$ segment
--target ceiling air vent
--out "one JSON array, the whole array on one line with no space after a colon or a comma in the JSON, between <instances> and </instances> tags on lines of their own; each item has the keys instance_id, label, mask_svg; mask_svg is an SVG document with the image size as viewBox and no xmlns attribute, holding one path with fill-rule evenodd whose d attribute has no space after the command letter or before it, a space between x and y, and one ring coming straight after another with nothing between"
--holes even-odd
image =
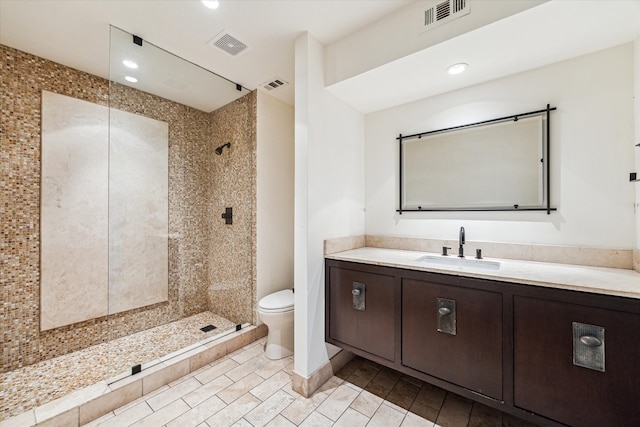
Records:
<instances>
[{"instance_id":1,"label":"ceiling air vent","mask_svg":"<svg viewBox=\"0 0 640 427\"><path fill-rule=\"evenodd\" d=\"M449 0L439 1L428 3L426 8L424 10L424 14L421 25L421 32L427 31L440 25L466 15L470 13L470 0Z\"/></svg>"},{"instance_id":2,"label":"ceiling air vent","mask_svg":"<svg viewBox=\"0 0 640 427\"><path fill-rule=\"evenodd\" d=\"M237 57L248 50L248 45L240 41L223 30L218 35L208 42L208 45L219 48L230 56Z\"/></svg>"},{"instance_id":3,"label":"ceiling air vent","mask_svg":"<svg viewBox=\"0 0 640 427\"><path fill-rule=\"evenodd\" d=\"M262 87L266 90L270 91L278 88L285 85L288 85L289 83L282 79L277 77L261 84Z\"/></svg>"}]
</instances>

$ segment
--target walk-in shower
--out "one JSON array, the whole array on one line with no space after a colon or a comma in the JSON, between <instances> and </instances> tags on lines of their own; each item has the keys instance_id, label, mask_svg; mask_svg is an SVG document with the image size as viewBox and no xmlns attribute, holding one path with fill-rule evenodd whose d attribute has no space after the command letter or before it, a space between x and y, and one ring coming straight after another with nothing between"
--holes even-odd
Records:
<instances>
[{"instance_id":1,"label":"walk-in shower","mask_svg":"<svg viewBox=\"0 0 640 427\"><path fill-rule=\"evenodd\" d=\"M2 228L16 234L7 253L12 262L3 263L2 294L2 368L0 378L0 421L97 382L125 376L146 369L197 342L208 341L255 321L255 187L255 93L115 27L110 28L110 70L103 76L90 75L1 45L0 50L6 65L1 71L15 110L4 117L7 127L17 131L8 138L19 160L8 184L17 200L2 216ZM234 206L234 223L227 226L220 216L227 206ZM234 149L226 152L225 162L214 162L214 156L233 143Z\"/></svg>"}]
</instances>

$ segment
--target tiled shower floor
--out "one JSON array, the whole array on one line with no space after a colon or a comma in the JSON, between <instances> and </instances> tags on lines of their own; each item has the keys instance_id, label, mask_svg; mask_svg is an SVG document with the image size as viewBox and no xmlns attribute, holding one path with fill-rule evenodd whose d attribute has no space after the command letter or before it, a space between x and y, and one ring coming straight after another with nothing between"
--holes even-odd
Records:
<instances>
[{"instance_id":1,"label":"tiled shower floor","mask_svg":"<svg viewBox=\"0 0 640 427\"><path fill-rule=\"evenodd\" d=\"M146 363L231 329L235 329L235 324L211 312L204 312L199 314L101 344L9 372L0 374L0 420L8 418L66 395L74 391L130 370L130 367L140 363ZM201 332L200 328L210 324L218 327L210 332Z\"/></svg>"}]
</instances>

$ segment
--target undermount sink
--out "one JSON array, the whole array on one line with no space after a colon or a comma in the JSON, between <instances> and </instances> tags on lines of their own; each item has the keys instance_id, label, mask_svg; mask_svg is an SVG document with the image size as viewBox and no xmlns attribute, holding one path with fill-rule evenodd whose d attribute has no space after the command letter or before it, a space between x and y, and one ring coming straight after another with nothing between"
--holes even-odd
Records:
<instances>
[{"instance_id":1,"label":"undermount sink","mask_svg":"<svg viewBox=\"0 0 640 427\"><path fill-rule=\"evenodd\" d=\"M476 268L496 270L500 269L500 262L481 259L469 258L462 258L455 256L429 255L425 255L416 259L415 261L422 262L429 264L440 265L445 265L455 267L461 267Z\"/></svg>"}]
</instances>

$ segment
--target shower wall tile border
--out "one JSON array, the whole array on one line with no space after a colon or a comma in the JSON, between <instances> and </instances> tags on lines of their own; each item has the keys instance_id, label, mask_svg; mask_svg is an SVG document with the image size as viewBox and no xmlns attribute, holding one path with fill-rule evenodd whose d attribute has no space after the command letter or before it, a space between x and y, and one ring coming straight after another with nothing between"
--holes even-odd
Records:
<instances>
[{"instance_id":1,"label":"shower wall tile border","mask_svg":"<svg viewBox=\"0 0 640 427\"><path fill-rule=\"evenodd\" d=\"M0 326L3 350L0 354L0 372L6 372L214 308L237 304L227 318L237 323L255 323L255 239L255 199L256 95L255 91L213 113L204 112L117 84L110 85L106 80L0 44L0 216L0 226ZM168 301L43 332L39 331L40 263L40 229L41 95L42 89L56 93L115 108L169 123L169 280ZM210 255L220 212L216 200L227 202L236 192L240 195L237 202L240 224L224 231L231 238L244 231L242 242L227 253L226 266L244 256L247 260L231 279L217 283L216 259ZM235 162L242 163L241 175L225 178L235 186L212 188L217 166L229 165L226 158L214 158L213 149L218 137L212 134L215 123L227 119L220 138L232 138Z\"/></svg>"},{"instance_id":2,"label":"shower wall tile border","mask_svg":"<svg viewBox=\"0 0 640 427\"><path fill-rule=\"evenodd\" d=\"M104 381L77 391L66 396L24 413L0 422L0 427L27 427L47 425L56 426L61 425L73 427L85 424L129 403L140 397L150 394L164 386L229 354L256 341L266 335L266 327L249 326L212 342L201 345L191 351L155 366L134 376L129 376L111 384Z\"/></svg>"}]
</instances>

